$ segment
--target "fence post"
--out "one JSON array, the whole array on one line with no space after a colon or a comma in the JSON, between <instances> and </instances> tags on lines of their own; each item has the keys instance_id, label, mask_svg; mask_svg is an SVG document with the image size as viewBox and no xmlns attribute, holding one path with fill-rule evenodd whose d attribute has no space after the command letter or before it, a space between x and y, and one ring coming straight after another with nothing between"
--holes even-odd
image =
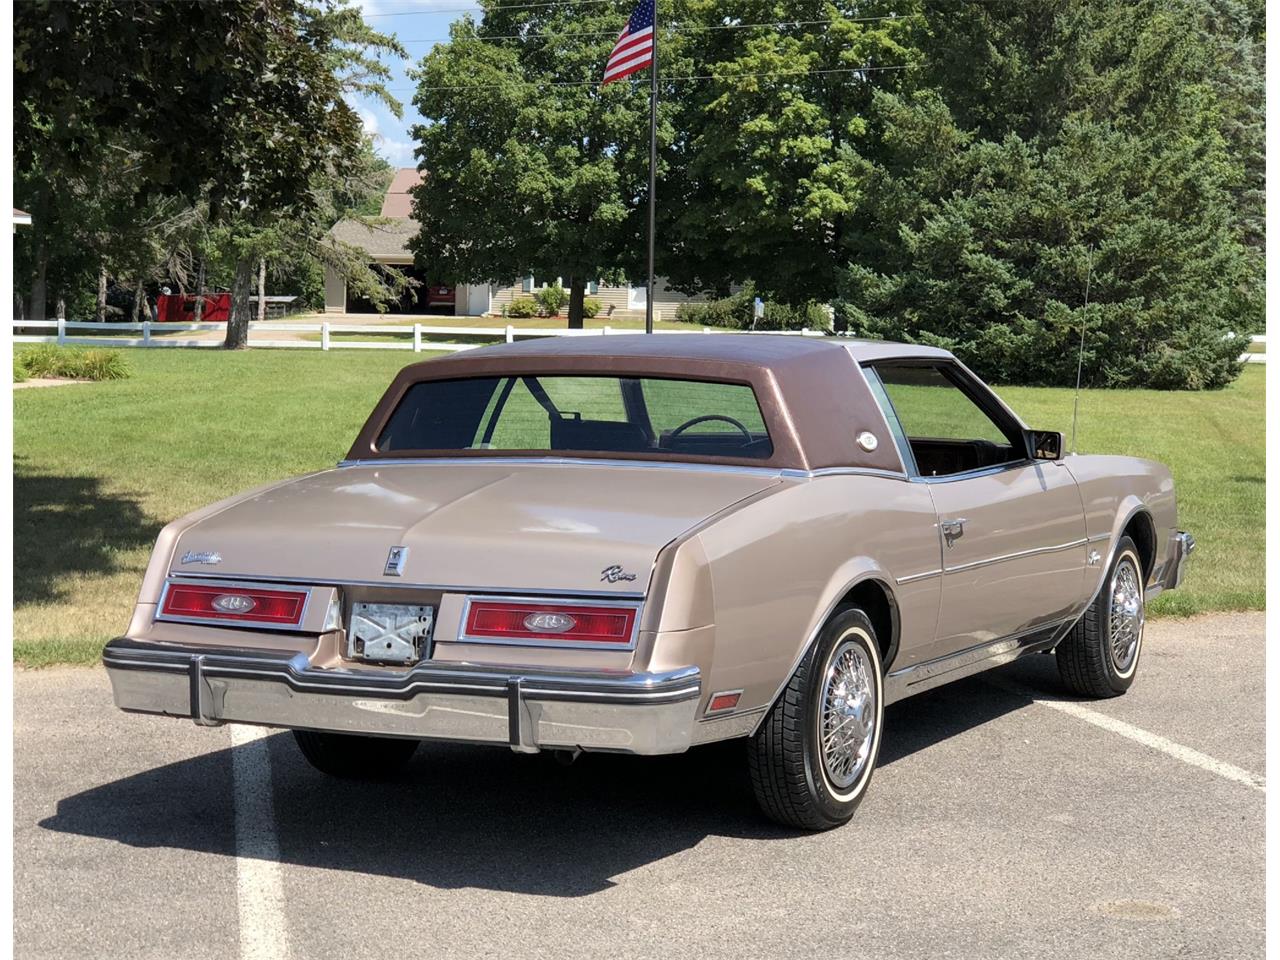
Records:
<instances>
[{"instance_id":1,"label":"fence post","mask_svg":"<svg viewBox=\"0 0 1280 960\"><path fill-rule=\"evenodd\" d=\"M143 332L143 342L144 346L151 346L151 320L146 320L142 322Z\"/></svg>"},{"instance_id":2,"label":"fence post","mask_svg":"<svg viewBox=\"0 0 1280 960\"><path fill-rule=\"evenodd\" d=\"M413 353L421 352L422 346L422 332L420 323L415 323L413 326Z\"/></svg>"},{"instance_id":3,"label":"fence post","mask_svg":"<svg viewBox=\"0 0 1280 960\"><path fill-rule=\"evenodd\" d=\"M605 325L602 329L602 335L606 336L611 333L611 328L609 325Z\"/></svg>"},{"instance_id":4,"label":"fence post","mask_svg":"<svg viewBox=\"0 0 1280 960\"><path fill-rule=\"evenodd\" d=\"M65 318L59 317L57 321L57 342L60 346L65 344L66 335Z\"/></svg>"},{"instance_id":5,"label":"fence post","mask_svg":"<svg viewBox=\"0 0 1280 960\"><path fill-rule=\"evenodd\" d=\"M507 325L505 329L505 341L508 343L512 343L514 339L514 329L513 325Z\"/></svg>"},{"instance_id":6,"label":"fence post","mask_svg":"<svg viewBox=\"0 0 1280 960\"><path fill-rule=\"evenodd\" d=\"M328 351L330 348L330 323L323 320L321 334L322 335L321 344L322 351Z\"/></svg>"}]
</instances>

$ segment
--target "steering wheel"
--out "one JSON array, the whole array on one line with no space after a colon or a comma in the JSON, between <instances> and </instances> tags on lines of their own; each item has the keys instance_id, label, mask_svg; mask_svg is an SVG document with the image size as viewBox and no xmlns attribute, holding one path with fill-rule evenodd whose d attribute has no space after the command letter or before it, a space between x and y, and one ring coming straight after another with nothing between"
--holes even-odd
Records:
<instances>
[{"instance_id":1,"label":"steering wheel","mask_svg":"<svg viewBox=\"0 0 1280 960\"><path fill-rule=\"evenodd\" d=\"M739 421L727 415L712 414L695 417L684 422L672 430L668 436L670 438L675 438L688 429L700 423L716 421L728 423L742 433L748 444L754 441L749 430Z\"/></svg>"}]
</instances>

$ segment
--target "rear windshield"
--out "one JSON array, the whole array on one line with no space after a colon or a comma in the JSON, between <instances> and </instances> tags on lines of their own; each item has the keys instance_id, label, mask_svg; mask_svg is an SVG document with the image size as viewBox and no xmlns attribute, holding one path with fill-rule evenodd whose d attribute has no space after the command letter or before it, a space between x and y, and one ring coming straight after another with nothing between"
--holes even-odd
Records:
<instances>
[{"instance_id":1,"label":"rear windshield","mask_svg":"<svg viewBox=\"0 0 1280 960\"><path fill-rule=\"evenodd\" d=\"M774 452L755 394L748 385L706 381L598 376L519 376L427 381L413 385L406 392L376 443L381 452L499 450L702 456L767 459Z\"/></svg>"}]
</instances>

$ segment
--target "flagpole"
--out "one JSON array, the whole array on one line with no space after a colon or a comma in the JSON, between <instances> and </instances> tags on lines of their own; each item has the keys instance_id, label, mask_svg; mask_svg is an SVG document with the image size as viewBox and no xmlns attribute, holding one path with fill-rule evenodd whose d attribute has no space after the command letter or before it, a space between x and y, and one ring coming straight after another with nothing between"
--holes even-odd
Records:
<instances>
[{"instance_id":1,"label":"flagpole","mask_svg":"<svg viewBox=\"0 0 1280 960\"><path fill-rule=\"evenodd\" d=\"M654 10L652 30L652 43L650 142L648 230L648 268L645 329L646 334L653 334L653 322L655 283L655 231L656 209L656 170L657 148L656 144L658 93L658 27L657 0L654 0Z\"/></svg>"}]
</instances>

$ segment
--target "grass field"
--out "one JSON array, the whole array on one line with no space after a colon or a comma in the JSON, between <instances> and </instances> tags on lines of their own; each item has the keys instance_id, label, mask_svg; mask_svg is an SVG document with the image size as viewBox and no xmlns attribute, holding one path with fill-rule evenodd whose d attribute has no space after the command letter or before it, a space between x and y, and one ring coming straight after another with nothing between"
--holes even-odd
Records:
<instances>
[{"instance_id":1,"label":"grass field","mask_svg":"<svg viewBox=\"0 0 1280 960\"><path fill-rule=\"evenodd\" d=\"M348 351L340 355L287 351L128 351L131 380L14 392L14 648L16 660L30 664L94 661L104 643L125 626L153 540L164 523L200 506L259 483L331 465L345 454L355 433L393 374L412 358L398 353ZM1082 398L1079 449L1149 456L1171 465L1178 488L1182 525L1195 534L1200 545L1183 589L1156 600L1152 613L1178 615L1218 609L1256 609L1264 607L1264 369L1254 366L1226 391L1199 394L1140 391L1087 391ZM999 392L1033 427L1070 431L1071 390L1008 387Z\"/></svg>"}]
</instances>

